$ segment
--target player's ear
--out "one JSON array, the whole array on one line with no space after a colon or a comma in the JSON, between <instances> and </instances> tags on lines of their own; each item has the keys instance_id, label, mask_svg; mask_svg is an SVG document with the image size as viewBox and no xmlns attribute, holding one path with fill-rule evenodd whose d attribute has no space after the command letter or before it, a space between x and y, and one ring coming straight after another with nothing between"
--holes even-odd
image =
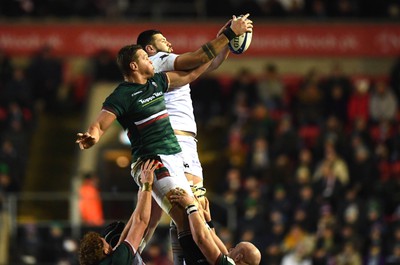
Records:
<instances>
[{"instance_id":1,"label":"player's ear","mask_svg":"<svg viewBox=\"0 0 400 265\"><path fill-rule=\"evenodd\" d=\"M130 67L132 71L137 70L138 66L136 62L134 61L133 60L130 64Z\"/></svg>"},{"instance_id":2,"label":"player's ear","mask_svg":"<svg viewBox=\"0 0 400 265\"><path fill-rule=\"evenodd\" d=\"M146 45L145 48L146 53L150 54L155 53L157 52L156 48L152 45L150 44L148 45Z\"/></svg>"},{"instance_id":3,"label":"player's ear","mask_svg":"<svg viewBox=\"0 0 400 265\"><path fill-rule=\"evenodd\" d=\"M237 263L243 259L243 254L239 253L240 254L237 254L234 258L235 263Z\"/></svg>"}]
</instances>

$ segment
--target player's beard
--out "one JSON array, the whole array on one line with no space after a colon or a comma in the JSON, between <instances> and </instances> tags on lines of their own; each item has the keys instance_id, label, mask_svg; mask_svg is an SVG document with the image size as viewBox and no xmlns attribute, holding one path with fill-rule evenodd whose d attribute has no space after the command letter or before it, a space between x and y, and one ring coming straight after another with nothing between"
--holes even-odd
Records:
<instances>
[{"instance_id":1,"label":"player's beard","mask_svg":"<svg viewBox=\"0 0 400 265\"><path fill-rule=\"evenodd\" d=\"M160 49L156 47L157 53L159 52L172 53L173 52L173 48L168 46L167 47L166 49Z\"/></svg>"}]
</instances>

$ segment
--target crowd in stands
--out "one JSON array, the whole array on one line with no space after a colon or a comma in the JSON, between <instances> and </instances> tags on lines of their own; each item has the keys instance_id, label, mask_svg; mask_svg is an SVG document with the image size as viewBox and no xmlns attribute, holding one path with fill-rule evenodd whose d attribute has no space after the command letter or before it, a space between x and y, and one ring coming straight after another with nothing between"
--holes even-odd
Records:
<instances>
[{"instance_id":1,"label":"crowd in stands","mask_svg":"<svg viewBox=\"0 0 400 265\"><path fill-rule=\"evenodd\" d=\"M157 0L122 0L116 1L108 0L100 0L70 1L66 0L50 1L25 0L21 1L9 0L3 0L0 4L0 16L15 18L39 18L54 17L67 19L72 17L77 18L140 18L144 19L155 18L164 18L169 19L178 17L183 18L200 17L198 18L226 16L232 14L239 14L250 12L253 17L268 18L298 17L317 19L339 18L382 19L398 19L400 15L400 3L395 0L378 1L374 0L339 0L335 1L323 0L221 0L217 1L207 0L198 0L194 1L178 0L163 1Z\"/></svg>"},{"instance_id":2,"label":"crowd in stands","mask_svg":"<svg viewBox=\"0 0 400 265\"><path fill-rule=\"evenodd\" d=\"M202 79L192 85L196 114L200 125L217 126L219 131L223 131L220 146L214 148L220 150L218 164L223 166L224 181L215 181L220 184L210 188L223 195L225 202L236 205L238 229L224 239L231 244L245 239L254 242L262 251L264 265L313 264L400 264L400 118L399 114L400 90L400 60L386 76L350 76L343 72L339 64L334 64L330 73L321 73L316 69L312 69L304 76L296 79L281 76L275 64L267 64L261 76L253 74L249 69L239 69L233 80L220 82L212 77ZM219 217L217 210L214 217ZM219 122L212 121L217 117Z\"/></svg>"}]
</instances>

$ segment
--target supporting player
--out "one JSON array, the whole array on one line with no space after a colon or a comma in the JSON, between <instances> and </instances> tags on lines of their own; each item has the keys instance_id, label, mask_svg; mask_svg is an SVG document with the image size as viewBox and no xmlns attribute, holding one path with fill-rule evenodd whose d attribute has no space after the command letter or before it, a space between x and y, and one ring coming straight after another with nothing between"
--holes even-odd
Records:
<instances>
[{"instance_id":1,"label":"supporting player","mask_svg":"<svg viewBox=\"0 0 400 265\"><path fill-rule=\"evenodd\" d=\"M190 197L184 189L177 188L170 197L171 202L180 204L186 211L189 219L190 227L194 240L206 258L209 264L224 265L256 265L260 264L261 258L261 252L250 242L240 242L233 248L228 251L226 247L221 242L217 236L210 228L204 218L203 209L201 205L191 195Z\"/></svg>"},{"instance_id":2,"label":"supporting player","mask_svg":"<svg viewBox=\"0 0 400 265\"><path fill-rule=\"evenodd\" d=\"M142 166L141 170L140 181L142 188L138 195L138 199L136 207L122 233L117 244L114 249L110 245L106 240L106 239L96 232L88 232L81 241L79 249L79 261L81 265L110 264L128 265L137 264L144 264L139 252L137 250L147 228L150 219L151 211L151 204L152 198L151 193L154 177L154 171L158 166L158 162L153 160L147 160Z\"/></svg>"}]
</instances>

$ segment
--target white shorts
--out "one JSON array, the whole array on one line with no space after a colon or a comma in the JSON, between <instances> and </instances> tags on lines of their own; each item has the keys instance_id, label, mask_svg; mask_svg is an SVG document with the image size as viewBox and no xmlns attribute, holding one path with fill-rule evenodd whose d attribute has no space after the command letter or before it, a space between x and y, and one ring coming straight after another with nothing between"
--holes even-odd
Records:
<instances>
[{"instance_id":1,"label":"white shorts","mask_svg":"<svg viewBox=\"0 0 400 265\"><path fill-rule=\"evenodd\" d=\"M176 135L178 141L182 150L183 159L184 165L184 172L187 173L191 174L202 179L203 179L203 171L199 158L197 150L197 141L194 137L190 136L180 135Z\"/></svg>"},{"instance_id":2,"label":"white shorts","mask_svg":"<svg viewBox=\"0 0 400 265\"><path fill-rule=\"evenodd\" d=\"M173 189L178 187L183 189L189 194L193 197L193 193L184 173L183 166L182 155L183 154L179 153L174 155L158 155L162 163L161 167L157 168L155 172L155 176L153 186L152 196L163 210L167 213L171 210L172 206L167 197L168 193ZM141 186L139 181L140 171L140 165L143 161L139 160L131 165L131 174L138 185ZM134 166L137 163L136 167Z\"/></svg>"}]
</instances>

